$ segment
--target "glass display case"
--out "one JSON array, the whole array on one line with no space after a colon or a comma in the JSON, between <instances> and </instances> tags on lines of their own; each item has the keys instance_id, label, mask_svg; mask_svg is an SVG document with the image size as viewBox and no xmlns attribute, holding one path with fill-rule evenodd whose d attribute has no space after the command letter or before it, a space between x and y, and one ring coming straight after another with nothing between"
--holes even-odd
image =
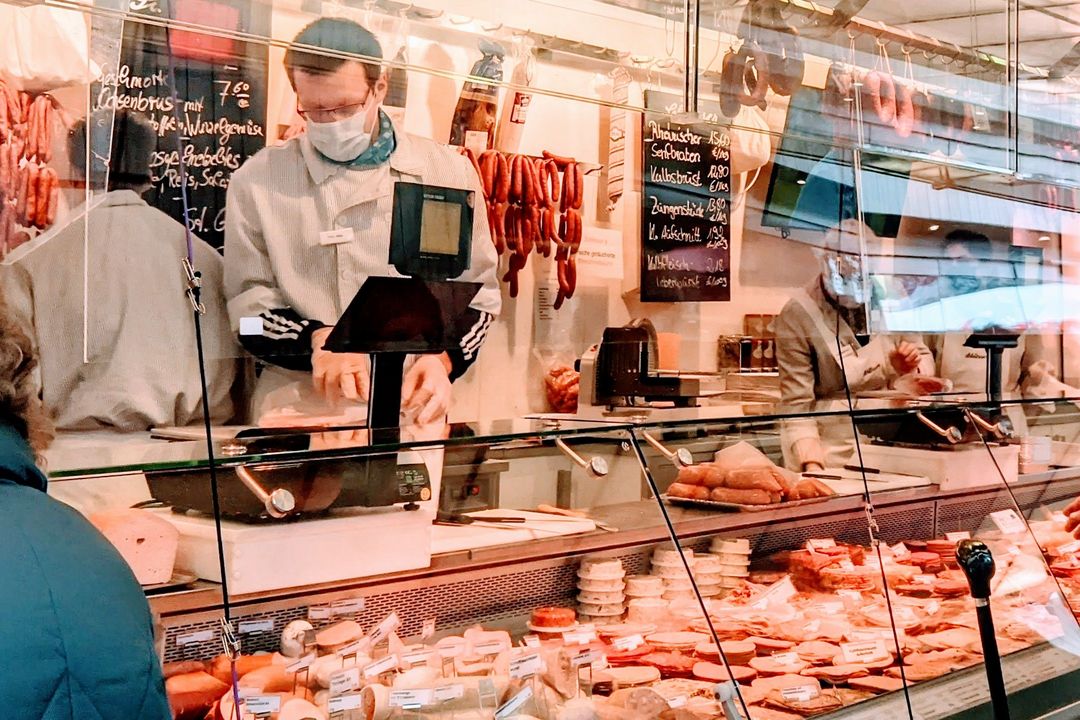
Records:
<instances>
[{"instance_id":1,"label":"glass display case","mask_svg":"<svg viewBox=\"0 0 1080 720\"><path fill-rule=\"evenodd\" d=\"M746 3L526 0L475 2L177 0L0 4L16 50L0 50L0 306L33 337L40 397L59 433L44 457L52 495L90 517L130 563L157 617L175 717L378 720L422 716L520 718L976 718L1007 702L1015 718L1072 718L1077 696L1080 552L1070 504L1080 491L1075 290L1078 237L1073 5L756 1Z\"/></svg>"}]
</instances>

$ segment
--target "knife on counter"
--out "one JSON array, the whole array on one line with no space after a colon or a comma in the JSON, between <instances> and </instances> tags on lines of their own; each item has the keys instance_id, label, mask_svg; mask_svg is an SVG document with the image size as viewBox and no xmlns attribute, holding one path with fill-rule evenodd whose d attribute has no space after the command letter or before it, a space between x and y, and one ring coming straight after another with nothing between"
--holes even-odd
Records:
<instances>
[{"instance_id":1,"label":"knife on counter","mask_svg":"<svg viewBox=\"0 0 1080 720\"><path fill-rule=\"evenodd\" d=\"M618 529L604 522L591 517L585 512L556 507L546 504L540 504L532 511L559 516L569 519L584 519L591 520L595 525L599 529L606 532L618 532Z\"/></svg>"}]
</instances>

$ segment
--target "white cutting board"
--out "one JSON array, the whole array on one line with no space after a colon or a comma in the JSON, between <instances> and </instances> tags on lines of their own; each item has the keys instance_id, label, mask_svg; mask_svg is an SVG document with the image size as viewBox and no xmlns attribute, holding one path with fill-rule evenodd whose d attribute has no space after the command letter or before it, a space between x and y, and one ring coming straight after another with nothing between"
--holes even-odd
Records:
<instances>
[{"instance_id":1,"label":"white cutting board","mask_svg":"<svg viewBox=\"0 0 1080 720\"><path fill-rule=\"evenodd\" d=\"M880 472L880 473L867 473L866 478L871 493L882 491L902 488L927 486L933 484L927 477ZM843 478L839 480L816 478L840 495L861 495L864 491L862 472L838 468L828 468L819 473L825 475L837 475Z\"/></svg>"},{"instance_id":2,"label":"white cutting board","mask_svg":"<svg viewBox=\"0 0 1080 720\"><path fill-rule=\"evenodd\" d=\"M520 543L566 535L580 534L596 530L596 525L592 520L581 518L571 518L520 510L492 509L468 513L473 518L492 517L523 517L527 521L522 524L487 524L480 522L467 525L453 526L434 524L433 529L432 554L455 552L500 545Z\"/></svg>"}]
</instances>

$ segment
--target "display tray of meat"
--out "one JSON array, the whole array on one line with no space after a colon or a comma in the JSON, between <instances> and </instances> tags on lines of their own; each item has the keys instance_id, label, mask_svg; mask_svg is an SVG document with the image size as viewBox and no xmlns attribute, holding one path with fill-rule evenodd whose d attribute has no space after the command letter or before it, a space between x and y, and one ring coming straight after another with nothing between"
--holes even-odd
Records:
<instances>
[{"instance_id":1,"label":"display tray of meat","mask_svg":"<svg viewBox=\"0 0 1080 720\"><path fill-rule=\"evenodd\" d=\"M701 463L681 468L676 481L669 486L662 498L668 503L725 511L752 512L794 507L820 502L834 496L834 491L817 479L798 475L777 466L757 449L745 442L740 442L718 451L713 462Z\"/></svg>"}]
</instances>

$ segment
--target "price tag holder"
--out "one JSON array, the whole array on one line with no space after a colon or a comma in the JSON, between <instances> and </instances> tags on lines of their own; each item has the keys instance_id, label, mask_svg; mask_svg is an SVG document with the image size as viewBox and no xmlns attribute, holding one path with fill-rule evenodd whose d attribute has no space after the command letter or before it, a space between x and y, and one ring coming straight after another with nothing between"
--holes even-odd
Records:
<instances>
[{"instance_id":1,"label":"price tag holder","mask_svg":"<svg viewBox=\"0 0 1080 720\"><path fill-rule=\"evenodd\" d=\"M590 665L601 658L600 653L590 648L586 648L579 651L572 656L570 660L571 667L580 667L586 665Z\"/></svg>"},{"instance_id":2,"label":"price tag holder","mask_svg":"<svg viewBox=\"0 0 1080 720\"><path fill-rule=\"evenodd\" d=\"M687 696L683 695L677 695L667 700L669 708L674 709L685 707L688 701Z\"/></svg>"},{"instance_id":3,"label":"price tag holder","mask_svg":"<svg viewBox=\"0 0 1080 720\"><path fill-rule=\"evenodd\" d=\"M498 720L503 720L515 714L533 695L533 691L531 686L527 685L505 703L496 710L495 717Z\"/></svg>"},{"instance_id":4,"label":"price tag holder","mask_svg":"<svg viewBox=\"0 0 1080 720\"><path fill-rule=\"evenodd\" d=\"M587 629L564 632L563 639L566 644L573 645L585 645L597 639L597 635L595 629Z\"/></svg>"},{"instance_id":5,"label":"price tag holder","mask_svg":"<svg viewBox=\"0 0 1080 720\"><path fill-rule=\"evenodd\" d=\"M820 687L813 685L800 685L800 686L785 688L781 690L781 695L786 701L801 702L806 702L817 698L820 694Z\"/></svg>"},{"instance_id":6,"label":"price tag holder","mask_svg":"<svg viewBox=\"0 0 1080 720\"><path fill-rule=\"evenodd\" d=\"M365 599L361 597L359 598L345 599L337 601L331 603L330 608L334 616L341 616L354 615L361 612L365 609Z\"/></svg>"},{"instance_id":7,"label":"price tag holder","mask_svg":"<svg viewBox=\"0 0 1080 720\"><path fill-rule=\"evenodd\" d=\"M625 652L631 651L644 644L644 638L639 633L616 638L612 641L612 645L618 650Z\"/></svg>"},{"instance_id":8,"label":"price tag holder","mask_svg":"<svg viewBox=\"0 0 1080 720\"><path fill-rule=\"evenodd\" d=\"M362 695L358 693L343 695L329 698L328 703L328 710L331 714L335 713L339 713L351 710L357 710L362 708Z\"/></svg>"},{"instance_id":9,"label":"price tag holder","mask_svg":"<svg viewBox=\"0 0 1080 720\"><path fill-rule=\"evenodd\" d=\"M811 539L806 542L807 549L813 551L817 551L836 547L836 543L834 539Z\"/></svg>"},{"instance_id":10,"label":"price tag holder","mask_svg":"<svg viewBox=\"0 0 1080 720\"><path fill-rule=\"evenodd\" d=\"M958 531L960 532L945 533L945 539L950 542L959 542L963 540L971 539L971 534L967 531Z\"/></svg>"},{"instance_id":11,"label":"price tag holder","mask_svg":"<svg viewBox=\"0 0 1080 720\"><path fill-rule=\"evenodd\" d=\"M369 635L373 647L389 637L390 633L395 631L400 625L400 620L396 611L392 612L381 622L376 627Z\"/></svg>"},{"instance_id":12,"label":"price tag holder","mask_svg":"<svg viewBox=\"0 0 1080 720\"><path fill-rule=\"evenodd\" d=\"M396 668L398 664L398 658L394 653L366 666L362 669L362 673L365 678L374 678L379 676Z\"/></svg>"},{"instance_id":13,"label":"price tag holder","mask_svg":"<svg viewBox=\"0 0 1080 720\"><path fill-rule=\"evenodd\" d=\"M310 653L294 661L286 666L286 671L290 673L298 673L309 668L312 665L316 658L315 653Z\"/></svg>"},{"instance_id":14,"label":"price tag holder","mask_svg":"<svg viewBox=\"0 0 1080 720\"><path fill-rule=\"evenodd\" d=\"M435 654L435 650L424 650L406 654L401 657L402 662L410 665L414 665L428 662Z\"/></svg>"},{"instance_id":15,"label":"price tag holder","mask_svg":"<svg viewBox=\"0 0 1080 720\"><path fill-rule=\"evenodd\" d=\"M1004 535L1011 535L1025 532L1027 528L1026 524L1013 509L1006 509L989 514L992 521Z\"/></svg>"},{"instance_id":16,"label":"price tag holder","mask_svg":"<svg viewBox=\"0 0 1080 720\"><path fill-rule=\"evenodd\" d=\"M936 580L936 576L928 574L920 574L913 577L913 583L918 584L932 585Z\"/></svg>"},{"instance_id":17,"label":"price tag holder","mask_svg":"<svg viewBox=\"0 0 1080 720\"><path fill-rule=\"evenodd\" d=\"M175 644L178 646L183 646L198 643L211 641L215 639L215 631L211 629L189 633L182 635L176 637Z\"/></svg>"},{"instance_id":18,"label":"price tag holder","mask_svg":"<svg viewBox=\"0 0 1080 720\"><path fill-rule=\"evenodd\" d=\"M271 617L270 619L247 621L241 621L238 625L238 630L240 634L245 635L272 632L274 628L274 621Z\"/></svg>"},{"instance_id":19,"label":"price tag holder","mask_svg":"<svg viewBox=\"0 0 1080 720\"><path fill-rule=\"evenodd\" d=\"M1058 547L1058 553L1062 555L1072 554L1080 552L1080 540L1074 540L1074 541Z\"/></svg>"},{"instance_id":20,"label":"price tag holder","mask_svg":"<svg viewBox=\"0 0 1080 720\"><path fill-rule=\"evenodd\" d=\"M477 655L482 656L495 655L509 648L501 641L496 641L474 645L473 652Z\"/></svg>"},{"instance_id":21,"label":"price tag holder","mask_svg":"<svg viewBox=\"0 0 1080 720\"><path fill-rule=\"evenodd\" d=\"M882 639L868 641L842 643L840 646L845 663L857 664L866 663L872 663L892 658Z\"/></svg>"},{"instance_id":22,"label":"price tag holder","mask_svg":"<svg viewBox=\"0 0 1080 720\"><path fill-rule=\"evenodd\" d=\"M781 605L785 603L798 593L790 577L785 577L774 583L764 590L752 604L751 606L756 609L766 609L772 605Z\"/></svg>"},{"instance_id":23,"label":"price tag holder","mask_svg":"<svg viewBox=\"0 0 1080 720\"><path fill-rule=\"evenodd\" d=\"M511 678L518 679L527 678L539 674L542 670L542 661L540 655L536 653L531 653L512 660L509 664L509 674Z\"/></svg>"},{"instance_id":24,"label":"price tag holder","mask_svg":"<svg viewBox=\"0 0 1080 720\"><path fill-rule=\"evenodd\" d=\"M803 662L797 653L793 652L772 654L769 658L783 666L796 667L803 663Z\"/></svg>"},{"instance_id":25,"label":"price tag holder","mask_svg":"<svg viewBox=\"0 0 1080 720\"><path fill-rule=\"evenodd\" d=\"M256 715L267 715L279 712L281 707L281 697L278 695L253 695L246 698L244 702L246 712Z\"/></svg>"},{"instance_id":26,"label":"price tag holder","mask_svg":"<svg viewBox=\"0 0 1080 720\"><path fill-rule=\"evenodd\" d=\"M360 688L361 683L360 672L360 668L354 667L336 673L330 676L330 680L329 691L331 696L341 695Z\"/></svg>"},{"instance_id":27,"label":"price tag holder","mask_svg":"<svg viewBox=\"0 0 1080 720\"><path fill-rule=\"evenodd\" d=\"M894 558L899 561L910 558L911 552L904 543L900 542L890 547Z\"/></svg>"},{"instance_id":28,"label":"price tag holder","mask_svg":"<svg viewBox=\"0 0 1080 720\"><path fill-rule=\"evenodd\" d=\"M422 639L426 639L434 636L436 629L436 617L426 619L423 623L420 637Z\"/></svg>"},{"instance_id":29,"label":"price tag holder","mask_svg":"<svg viewBox=\"0 0 1080 720\"><path fill-rule=\"evenodd\" d=\"M445 685L438 687L433 690L433 701L436 703L442 703L457 699L464 697L465 690L464 685L455 683L456 684Z\"/></svg>"},{"instance_id":30,"label":"price tag holder","mask_svg":"<svg viewBox=\"0 0 1080 720\"><path fill-rule=\"evenodd\" d=\"M335 654L341 657L356 657L363 651L367 650L371 646L370 641L366 638L361 638L361 639L348 644L337 650Z\"/></svg>"},{"instance_id":31,"label":"price tag holder","mask_svg":"<svg viewBox=\"0 0 1080 720\"><path fill-rule=\"evenodd\" d=\"M391 690L388 701L389 707L399 707L405 709L418 709L426 705L432 704L434 693L434 689L411 689L409 690Z\"/></svg>"},{"instance_id":32,"label":"price tag holder","mask_svg":"<svg viewBox=\"0 0 1080 720\"><path fill-rule=\"evenodd\" d=\"M327 606L313 606L308 608L308 619L313 620L320 621L332 619L334 616L334 609Z\"/></svg>"},{"instance_id":33,"label":"price tag holder","mask_svg":"<svg viewBox=\"0 0 1080 720\"><path fill-rule=\"evenodd\" d=\"M525 646L531 648L541 648L541 642L539 636L534 634L530 634L528 635L524 635L522 639Z\"/></svg>"}]
</instances>

